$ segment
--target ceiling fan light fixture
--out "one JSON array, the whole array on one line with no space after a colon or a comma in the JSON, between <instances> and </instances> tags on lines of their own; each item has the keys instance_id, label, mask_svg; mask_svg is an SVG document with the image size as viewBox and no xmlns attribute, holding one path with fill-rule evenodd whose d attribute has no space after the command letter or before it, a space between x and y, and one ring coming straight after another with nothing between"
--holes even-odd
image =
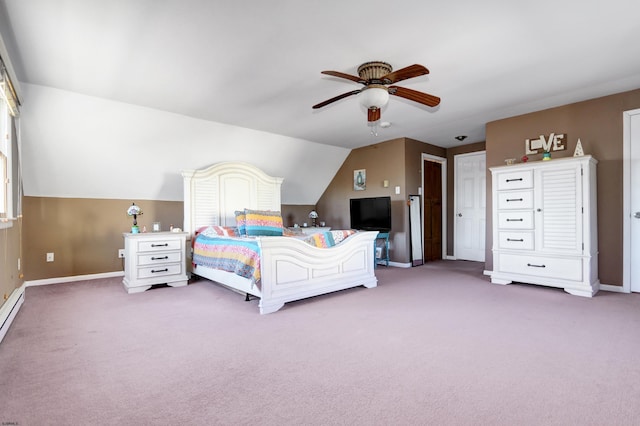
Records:
<instances>
[{"instance_id":1,"label":"ceiling fan light fixture","mask_svg":"<svg viewBox=\"0 0 640 426\"><path fill-rule=\"evenodd\" d=\"M380 109L385 106L388 102L389 98L389 94L387 88L383 86L378 87L374 87L370 86L363 90L359 95L361 105L367 109L374 108Z\"/></svg>"}]
</instances>

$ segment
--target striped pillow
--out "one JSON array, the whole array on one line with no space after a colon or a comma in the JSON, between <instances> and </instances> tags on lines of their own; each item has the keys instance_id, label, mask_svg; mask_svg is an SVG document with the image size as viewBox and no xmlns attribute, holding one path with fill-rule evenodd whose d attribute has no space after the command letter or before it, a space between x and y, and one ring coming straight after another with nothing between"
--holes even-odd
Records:
<instances>
[{"instance_id":1,"label":"striped pillow","mask_svg":"<svg viewBox=\"0 0 640 426\"><path fill-rule=\"evenodd\" d=\"M238 235L241 236L247 235L246 230L246 218L245 211L235 211L235 216L237 231Z\"/></svg>"},{"instance_id":2,"label":"striped pillow","mask_svg":"<svg viewBox=\"0 0 640 426\"><path fill-rule=\"evenodd\" d=\"M237 228L233 227L217 226L209 226L207 227L203 227L196 233L211 237L220 236L227 236L234 237L238 236L237 232Z\"/></svg>"},{"instance_id":3,"label":"striped pillow","mask_svg":"<svg viewBox=\"0 0 640 426\"><path fill-rule=\"evenodd\" d=\"M246 225L246 235L251 236L283 236L283 222L280 211L266 211L245 209Z\"/></svg>"}]
</instances>

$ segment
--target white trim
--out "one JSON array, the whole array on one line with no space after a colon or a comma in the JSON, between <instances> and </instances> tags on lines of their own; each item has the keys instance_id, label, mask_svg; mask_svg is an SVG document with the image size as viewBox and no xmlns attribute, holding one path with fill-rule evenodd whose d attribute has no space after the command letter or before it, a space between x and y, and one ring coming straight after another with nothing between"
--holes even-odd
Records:
<instances>
[{"instance_id":1,"label":"white trim","mask_svg":"<svg viewBox=\"0 0 640 426\"><path fill-rule=\"evenodd\" d=\"M454 255L450 255L452 256L447 255L445 259L446 260L458 260L456 256Z\"/></svg>"},{"instance_id":2,"label":"white trim","mask_svg":"<svg viewBox=\"0 0 640 426\"><path fill-rule=\"evenodd\" d=\"M629 291L625 291L623 287L623 286L608 285L604 284L601 283L599 287L600 291L605 291L623 293L629 293Z\"/></svg>"},{"instance_id":3,"label":"white trim","mask_svg":"<svg viewBox=\"0 0 640 426\"><path fill-rule=\"evenodd\" d=\"M630 183L631 177L631 116L640 114L640 108L623 112L623 214L623 280L622 291L629 294L631 290L630 274L631 270L631 261L630 257L631 253L630 227L631 211L631 187Z\"/></svg>"},{"instance_id":4,"label":"white trim","mask_svg":"<svg viewBox=\"0 0 640 426\"><path fill-rule=\"evenodd\" d=\"M117 271L115 272L103 273L73 276L53 278L37 280L25 281L25 286L28 287L45 285L54 284L59 284L64 283L98 279L115 277L124 276L124 271Z\"/></svg>"},{"instance_id":5,"label":"white trim","mask_svg":"<svg viewBox=\"0 0 640 426\"><path fill-rule=\"evenodd\" d=\"M407 263L394 262L390 261L389 263L389 267L409 268L413 267L412 266L411 262ZM385 266L386 268L385 264L379 263L378 262L377 266Z\"/></svg>"},{"instance_id":6,"label":"white trim","mask_svg":"<svg viewBox=\"0 0 640 426\"><path fill-rule=\"evenodd\" d=\"M436 162L441 164L442 196L442 255L443 260L447 257L447 159L445 158L423 153L422 152L421 163L421 183L420 181L422 207L421 212L421 225L424 225L424 187L423 189L424 181L424 160L429 161ZM422 232L423 233L422 237L424 241L424 226L421 226Z\"/></svg>"},{"instance_id":7,"label":"white trim","mask_svg":"<svg viewBox=\"0 0 640 426\"><path fill-rule=\"evenodd\" d=\"M2 306L0 306L0 343L2 341L24 301L25 286L24 283L20 287L14 290Z\"/></svg>"}]
</instances>

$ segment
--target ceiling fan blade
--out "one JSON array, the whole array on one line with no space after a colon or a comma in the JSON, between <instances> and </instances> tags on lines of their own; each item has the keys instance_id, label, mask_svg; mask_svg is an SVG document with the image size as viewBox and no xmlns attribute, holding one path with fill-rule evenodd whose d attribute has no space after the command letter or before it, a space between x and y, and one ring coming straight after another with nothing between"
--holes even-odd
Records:
<instances>
[{"instance_id":1,"label":"ceiling fan blade","mask_svg":"<svg viewBox=\"0 0 640 426\"><path fill-rule=\"evenodd\" d=\"M368 111L368 122L374 122L380 119L381 117L381 110L378 108L369 108Z\"/></svg>"},{"instance_id":2,"label":"ceiling fan blade","mask_svg":"<svg viewBox=\"0 0 640 426\"><path fill-rule=\"evenodd\" d=\"M364 84L367 82L359 77L339 72L335 71L322 71L321 74L323 74L346 79L359 83Z\"/></svg>"},{"instance_id":3,"label":"ceiling fan blade","mask_svg":"<svg viewBox=\"0 0 640 426\"><path fill-rule=\"evenodd\" d=\"M419 76L429 74L429 70L425 67L419 64L415 64L392 72L380 78L384 84L391 84L400 81Z\"/></svg>"},{"instance_id":4,"label":"ceiling fan blade","mask_svg":"<svg viewBox=\"0 0 640 426\"><path fill-rule=\"evenodd\" d=\"M419 103L432 107L437 106L440 102L440 98L429 94L406 88L397 86L390 86L388 89L390 95L394 95Z\"/></svg>"},{"instance_id":5,"label":"ceiling fan blade","mask_svg":"<svg viewBox=\"0 0 640 426\"><path fill-rule=\"evenodd\" d=\"M362 91L360 90L356 90L348 92L347 92L327 100L323 102L316 104L311 108L315 109L321 108L329 104L350 96L358 94Z\"/></svg>"}]
</instances>

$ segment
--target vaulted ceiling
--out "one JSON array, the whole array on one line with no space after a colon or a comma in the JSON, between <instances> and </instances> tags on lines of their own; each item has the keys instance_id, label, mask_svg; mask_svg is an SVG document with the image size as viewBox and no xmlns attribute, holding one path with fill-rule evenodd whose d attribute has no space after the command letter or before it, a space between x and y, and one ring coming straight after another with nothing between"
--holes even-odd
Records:
<instances>
[{"instance_id":1,"label":"vaulted ceiling","mask_svg":"<svg viewBox=\"0 0 640 426\"><path fill-rule=\"evenodd\" d=\"M398 137L408 137L446 147L462 144L454 136L467 135L466 143L484 140L484 125L489 121L640 87L640 3L636 0L583 1L565 0L512 1L506 0L460 0L455 2L406 0L390 1L208 0L3 0L1 4L10 36L8 42L14 67L21 81L144 106L223 123L290 136L324 144L353 148ZM375 60L387 61L396 70L415 63L425 65L431 74L397 83L405 87L442 97L440 106L431 109L394 96L382 112L382 120L392 124L372 134L364 109L352 96L315 111L311 106L334 96L361 87L355 82L319 74L324 69L356 75L359 64Z\"/></svg>"}]
</instances>

